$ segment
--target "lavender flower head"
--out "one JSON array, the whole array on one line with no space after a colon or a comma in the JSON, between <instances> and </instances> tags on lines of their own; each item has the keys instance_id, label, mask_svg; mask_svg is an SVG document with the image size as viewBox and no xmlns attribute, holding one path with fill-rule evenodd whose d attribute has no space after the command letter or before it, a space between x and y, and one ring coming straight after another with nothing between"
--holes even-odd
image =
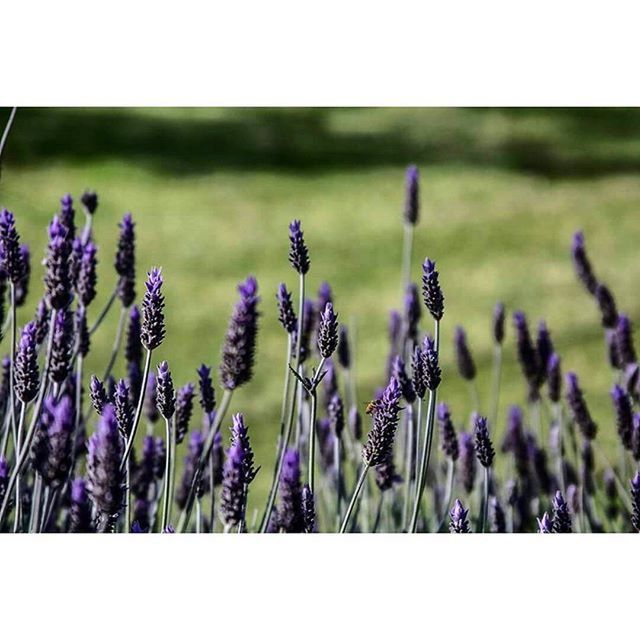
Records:
<instances>
[{"instance_id":1,"label":"lavender flower head","mask_svg":"<svg viewBox=\"0 0 640 640\"><path fill-rule=\"evenodd\" d=\"M124 477L120 469L123 453L123 441L119 432L113 407L107 404L103 410L101 418L96 431L88 441L87 469L88 477L88 489L92 500L98 511L108 518L115 518L122 508L124 500Z\"/></svg>"},{"instance_id":2,"label":"lavender flower head","mask_svg":"<svg viewBox=\"0 0 640 640\"><path fill-rule=\"evenodd\" d=\"M375 467L375 481L376 485L381 492L387 491L393 488L397 484L402 482L402 478L396 471L393 455L389 455L383 463Z\"/></svg>"},{"instance_id":3,"label":"lavender flower head","mask_svg":"<svg viewBox=\"0 0 640 640\"><path fill-rule=\"evenodd\" d=\"M257 294L258 286L254 277L248 277L246 281L238 286L240 297L232 313L222 351L220 370L221 381L223 388L230 391L239 387L250 380L252 376L259 315L257 309L259 298Z\"/></svg>"},{"instance_id":4,"label":"lavender flower head","mask_svg":"<svg viewBox=\"0 0 640 640\"><path fill-rule=\"evenodd\" d=\"M595 295L601 314L601 318L602 326L606 328L612 329L616 327L618 320L618 313L614 297L609 288L603 284L598 284L595 291Z\"/></svg>"},{"instance_id":5,"label":"lavender flower head","mask_svg":"<svg viewBox=\"0 0 640 640\"><path fill-rule=\"evenodd\" d=\"M598 283L593 271L592 267L586 252L584 236L583 231L578 231L573 235L572 250L572 256L575 269L577 276L589 293L594 294Z\"/></svg>"},{"instance_id":6,"label":"lavender flower head","mask_svg":"<svg viewBox=\"0 0 640 640\"><path fill-rule=\"evenodd\" d=\"M297 318L293 306L291 298L291 294L287 289L284 283L280 283L276 296L278 311L278 317L279 321L287 333L291 335L295 333L297 329Z\"/></svg>"},{"instance_id":7,"label":"lavender flower head","mask_svg":"<svg viewBox=\"0 0 640 640\"><path fill-rule=\"evenodd\" d=\"M114 265L119 278L117 286L117 294L121 302L124 307L129 307L135 299L135 225L131 213L126 213L119 224L120 232Z\"/></svg>"},{"instance_id":8,"label":"lavender flower head","mask_svg":"<svg viewBox=\"0 0 640 640\"><path fill-rule=\"evenodd\" d=\"M36 397L39 385L39 378L38 361L36 337L36 327L34 322L30 322L23 328L16 356L14 368L15 383L15 392L18 399L24 403L28 403Z\"/></svg>"},{"instance_id":9,"label":"lavender flower head","mask_svg":"<svg viewBox=\"0 0 640 640\"><path fill-rule=\"evenodd\" d=\"M427 387L427 382L423 362L424 361L422 347L416 344L413 351L411 363L412 371L412 385L416 395L418 398L423 399L426 393Z\"/></svg>"},{"instance_id":10,"label":"lavender flower head","mask_svg":"<svg viewBox=\"0 0 640 640\"><path fill-rule=\"evenodd\" d=\"M573 372L569 372L566 377L566 384L567 388L566 395L566 399L574 419L584 437L589 440L594 439L597 432L597 426L592 418L584 398L583 393L580 387L577 375Z\"/></svg>"},{"instance_id":11,"label":"lavender flower head","mask_svg":"<svg viewBox=\"0 0 640 640\"><path fill-rule=\"evenodd\" d=\"M72 401L67 395L63 395L57 403L51 397L47 400L52 419L48 422L42 443L44 451L43 463L38 470L45 485L55 488L59 487L67 480L71 464L73 441L73 432L75 424L75 415Z\"/></svg>"},{"instance_id":12,"label":"lavender flower head","mask_svg":"<svg viewBox=\"0 0 640 640\"><path fill-rule=\"evenodd\" d=\"M546 378L548 367L549 358L555 351L549 330L544 320L541 320L538 325L538 330L536 344L538 355L538 360L541 368L540 370L540 374L543 379Z\"/></svg>"},{"instance_id":13,"label":"lavender flower head","mask_svg":"<svg viewBox=\"0 0 640 640\"><path fill-rule=\"evenodd\" d=\"M353 436L356 441L360 441L362 434L362 419L360 413L354 405L349 411L349 418L348 416L350 430Z\"/></svg>"},{"instance_id":14,"label":"lavender flower head","mask_svg":"<svg viewBox=\"0 0 640 640\"><path fill-rule=\"evenodd\" d=\"M471 381L476 377L476 367L471 352L469 348L465 331L461 326L457 326L455 332L454 343L458 370L462 378L466 380Z\"/></svg>"},{"instance_id":15,"label":"lavender flower head","mask_svg":"<svg viewBox=\"0 0 640 640\"><path fill-rule=\"evenodd\" d=\"M103 384L95 375L92 375L90 382L90 396L92 404L96 412L101 415L105 405L108 404L107 394Z\"/></svg>"},{"instance_id":16,"label":"lavender flower head","mask_svg":"<svg viewBox=\"0 0 640 640\"><path fill-rule=\"evenodd\" d=\"M568 505L560 491L556 491L553 501L553 508L552 527L554 533L571 533L572 531L571 517L569 511Z\"/></svg>"},{"instance_id":17,"label":"lavender flower head","mask_svg":"<svg viewBox=\"0 0 640 640\"><path fill-rule=\"evenodd\" d=\"M318 347L320 354L323 358L330 358L337 347L338 341L338 331L337 314L334 313L332 302L327 303L320 317L320 323L318 331Z\"/></svg>"},{"instance_id":18,"label":"lavender flower head","mask_svg":"<svg viewBox=\"0 0 640 640\"><path fill-rule=\"evenodd\" d=\"M96 192L89 190L85 190L80 199L81 202L85 210L89 215L93 215L97 209L98 205L98 196Z\"/></svg>"},{"instance_id":19,"label":"lavender flower head","mask_svg":"<svg viewBox=\"0 0 640 640\"><path fill-rule=\"evenodd\" d=\"M437 411L437 415L440 433L441 448L444 454L454 462L458 459L459 451L458 441L448 405L445 403L439 403Z\"/></svg>"},{"instance_id":20,"label":"lavender flower head","mask_svg":"<svg viewBox=\"0 0 640 640\"><path fill-rule=\"evenodd\" d=\"M487 419L482 416L476 415L474 421L475 446L477 458L483 467L487 468L491 467L495 454L493 446L490 439L487 424Z\"/></svg>"},{"instance_id":21,"label":"lavender flower head","mask_svg":"<svg viewBox=\"0 0 640 640\"><path fill-rule=\"evenodd\" d=\"M73 329L72 318L70 312L64 309L59 309L55 317L49 372L49 376L52 382L57 383L63 382L67 377L70 371L73 334Z\"/></svg>"},{"instance_id":22,"label":"lavender flower head","mask_svg":"<svg viewBox=\"0 0 640 640\"><path fill-rule=\"evenodd\" d=\"M351 354L347 327L341 324L339 328L339 337L337 350L338 360L341 366L345 369L349 369L351 365Z\"/></svg>"},{"instance_id":23,"label":"lavender flower head","mask_svg":"<svg viewBox=\"0 0 640 640\"><path fill-rule=\"evenodd\" d=\"M631 321L627 315L619 314L615 335L616 350L619 363L623 368L633 364L637 361L636 353L633 341Z\"/></svg>"},{"instance_id":24,"label":"lavender flower head","mask_svg":"<svg viewBox=\"0 0 640 640\"><path fill-rule=\"evenodd\" d=\"M90 333L87 320L86 308L82 306L79 306L74 315L75 350L79 356L86 357L90 349L91 343Z\"/></svg>"},{"instance_id":25,"label":"lavender flower head","mask_svg":"<svg viewBox=\"0 0 640 640\"><path fill-rule=\"evenodd\" d=\"M13 213L4 208L0 213L0 267L5 274L10 282L16 284L23 278L24 272L24 266L20 249L20 239L15 226L15 221Z\"/></svg>"},{"instance_id":26,"label":"lavender flower head","mask_svg":"<svg viewBox=\"0 0 640 640\"><path fill-rule=\"evenodd\" d=\"M317 307L321 313L326 307L327 303L334 303L334 298L333 293L331 287L329 283L325 281L322 281L318 288L317 297Z\"/></svg>"},{"instance_id":27,"label":"lavender flower head","mask_svg":"<svg viewBox=\"0 0 640 640\"><path fill-rule=\"evenodd\" d=\"M75 219L75 211L73 207L73 199L70 193L66 193L60 200L61 207L60 208L60 220L67 231L67 237L70 239L74 237L76 232Z\"/></svg>"},{"instance_id":28,"label":"lavender flower head","mask_svg":"<svg viewBox=\"0 0 640 640\"><path fill-rule=\"evenodd\" d=\"M468 509L465 509L463 503L457 498L450 512L451 521L449 527L451 533L469 533L471 532L468 520Z\"/></svg>"},{"instance_id":29,"label":"lavender flower head","mask_svg":"<svg viewBox=\"0 0 640 640\"><path fill-rule=\"evenodd\" d=\"M254 454L252 449L248 432L248 428L245 422L242 414L238 413L233 415L232 419L231 436L231 440L232 444L239 444L243 451L244 478L247 485L253 481L259 470L254 467Z\"/></svg>"},{"instance_id":30,"label":"lavender flower head","mask_svg":"<svg viewBox=\"0 0 640 640\"><path fill-rule=\"evenodd\" d=\"M175 408L175 415L176 443L180 444L183 440L188 430L193 411L193 403L195 388L192 383L187 383L178 390Z\"/></svg>"},{"instance_id":31,"label":"lavender flower head","mask_svg":"<svg viewBox=\"0 0 640 640\"><path fill-rule=\"evenodd\" d=\"M198 464L204 448L204 437L201 431L193 431L190 436L188 446L188 451L184 461L183 470L181 481L177 487L176 492L176 503L180 509L184 509L188 499L189 492L195 476ZM197 489L197 495L201 497L204 486L201 480Z\"/></svg>"},{"instance_id":32,"label":"lavender flower head","mask_svg":"<svg viewBox=\"0 0 640 640\"><path fill-rule=\"evenodd\" d=\"M529 387L529 396L532 401L538 399L538 391L543 379L538 352L534 347L531 338L525 314L521 311L516 311L513 315L513 319L517 340L517 349L518 357L524 376L528 383Z\"/></svg>"},{"instance_id":33,"label":"lavender flower head","mask_svg":"<svg viewBox=\"0 0 640 640\"><path fill-rule=\"evenodd\" d=\"M334 393L329 402L327 409L328 416L331 422L331 426L335 436L340 439L345 425L344 408L342 400L339 393Z\"/></svg>"},{"instance_id":34,"label":"lavender flower head","mask_svg":"<svg viewBox=\"0 0 640 640\"><path fill-rule=\"evenodd\" d=\"M315 503L313 494L310 489L309 485L305 483L302 490L302 508L305 531L307 533L313 533L315 530Z\"/></svg>"},{"instance_id":35,"label":"lavender flower head","mask_svg":"<svg viewBox=\"0 0 640 640\"><path fill-rule=\"evenodd\" d=\"M426 335L423 342L421 357L422 373L427 388L431 391L435 391L441 382L441 370L439 366L439 361L438 352L436 351L435 342L429 335Z\"/></svg>"},{"instance_id":36,"label":"lavender flower head","mask_svg":"<svg viewBox=\"0 0 640 640\"><path fill-rule=\"evenodd\" d=\"M152 268L145 283L146 290L143 298L142 305L141 342L147 350L151 351L159 347L163 341L165 336L164 297L161 291L163 283L161 270L157 268Z\"/></svg>"},{"instance_id":37,"label":"lavender flower head","mask_svg":"<svg viewBox=\"0 0 640 640\"><path fill-rule=\"evenodd\" d=\"M163 417L168 420L173 417L175 410L175 404L176 400L173 382L170 370L167 362L163 361L158 365L157 372L157 383L156 387L157 405L158 410Z\"/></svg>"},{"instance_id":38,"label":"lavender flower head","mask_svg":"<svg viewBox=\"0 0 640 640\"><path fill-rule=\"evenodd\" d=\"M542 517L538 519L539 533L548 534L553 533L553 528L552 521L547 512L545 512Z\"/></svg>"},{"instance_id":39,"label":"lavender flower head","mask_svg":"<svg viewBox=\"0 0 640 640\"><path fill-rule=\"evenodd\" d=\"M294 448L289 448L285 453L280 481L280 504L278 510L278 528L286 533L299 533L305 531L305 520L303 510L302 489L300 481L301 474L299 452Z\"/></svg>"},{"instance_id":40,"label":"lavender flower head","mask_svg":"<svg viewBox=\"0 0 640 640\"><path fill-rule=\"evenodd\" d=\"M69 533L89 533L93 531L91 512L91 508L85 480L81 478L77 478L72 482L71 489L71 503L69 511Z\"/></svg>"},{"instance_id":41,"label":"lavender flower head","mask_svg":"<svg viewBox=\"0 0 640 640\"><path fill-rule=\"evenodd\" d=\"M506 533L506 518L505 513L497 497L491 496L489 503L490 510L489 508L490 531L493 533Z\"/></svg>"},{"instance_id":42,"label":"lavender flower head","mask_svg":"<svg viewBox=\"0 0 640 640\"><path fill-rule=\"evenodd\" d=\"M631 438L631 452L634 459L638 462L640 462L640 414L636 413L633 417L633 422Z\"/></svg>"},{"instance_id":43,"label":"lavender flower head","mask_svg":"<svg viewBox=\"0 0 640 640\"><path fill-rule=\"evenodd\" d=\"M620 439L625 449L631 450L631 440L633 429L633 411L631 399L627 393L618 385L615 385L611 391L611 395L614 407L617 428Z\"/></svg>"},{"instance_id":44,"label":"lavender flower head","mask_svg":"<svg viewBox=\"0 0 640 640\"><path fill-rule=\"evenodd\" d=\"M406 224L413 225L417 224L419 217L419 172L417 166L411 165L406 169L405 183L406 181L405 192L404 219Z\"/></svg>"},{"instance_id":45,"label":"lavender flower head","mask_svg":"<svg viewBox=\"0 0 640 640\"><path fill-rule=\"evenodd\" d=\"M637 472L633 479L630 481L631 487L632 509L631 521L634 528L640 533L640 472Z\"/></svg>"},{"instance_id":46,"label":"lavender flower head","mask_svg":"<svg viewBox=\"0 0 640 640\"><path fill-rule=\"evenodd\" d=\"M23 306L28 295L31 271L31 259L29 246L26 244L21 244L19 249L22 265L22 276L15 286L15 302L17 307Z\"/></svg>"},{"instance_id":47,"label":"lavender flower head","mask_svg":"<svg viewBox=\"0 0 640 640\"><path fill-rule=\"evenodd\" d=\"M210 415L214 410L216 405L215 392L212 382L211 375L211 368L202 364L197 371L200 394L200 404L205 414Z\"/></svg>"},{"instance_id":48,"label":"lavender flower head","mask_svg":"<svg viewBox=\"0 0 640 640\"><path fill-rule=\"evenodd\" d=\"M116 420L119 430L124 438L128 438L132 429L134 418L134 408L131 401L130 391L125 381L121 379L116 385L114 400L114 404Z\"/></svg>"},{"instance_id":49,"label":"lavender flower head","mask_svg":"<svg viewBox=\"0 0 640 640\"><path fill-rule=\"evenodd\" d=\"M496 344L503 344L505 333L505 307L502 302L498 302L494 309L492 329L493 329L493 337Z\"/></svg>"},{"instance_id":50,"label":"lavender flower head","mask_svg":"<svg viewBox=\"0 0 640 640\"><path fill-rule=\"evenodd\" d=\"M553 404L558 403L561 398L562 377L561 372L561 362L559 357L556 353L552 353L549 357L547 365L547 381L549 398Z\"/></svg>"},{"instance_id":51,"label":"lavender flower head","mask_svg":"<svg viewBox=\"0 0 640 640\"><path fill-rule=\"evenodd\" d=\"M471 493L475 484L477 465L475 448L473 438L469 433L461 432L459 436L459 457L460 479L464 489L467 494Z\"/></svg>"},{"instance_id":52,"label":"lavender flower head","mask_svg":"<svg viewBox=\"0 0 640 640\"><path fill-rule=\"evenodd\" d=\"M67 238L67 230L61 223L56 215L49 227L49 241L45 263L45 293L48 304L53 309L61 310L69 304L71 297L71 291L72 287L70 269L71 246Z\"/></svg>"},{"instance_id":53,"label":"lavender flower head","mask_svg":"<svg viewBox=\"0 0 640 640\"><path fill-rule=\"evenodd\" d=\"M237 442L230 447L224 464L219 513L224 526L231 527L239 525L244 519L245 493L246 480L245 475L245 453L241 444Z\"/></svg>"},{"instance_id":54,"label":"lavender flower head","mask_svg":"<svg viewBox=\"0 0 640 640\"><path fill-rule=\"evenodd\" d=\"M362 455L364 463L369 466L376 466L385 462L392 449L400 411L399 401L402 393L398 381L392 377L381 398L375 401L373 411L372 426L369 432L367 440L362 450Z\"/></svg>"},{"instance_id":55,"label":"lavender flower head","mask_svg":"<svg viewBox=\"0 0 640 640\"><path fill-rule=\"evenodd\" d=\"M308 250L304 240L304 235L301 226L300 220L293 220L289 226L289 237L290 241L289 260L294 269L301 275L306 274L309 270L310 264Z\"/></svg>"},{"instance_id":56,"label":"lavender flower head","mask_svg":"<svg viewBox=\"0 0 640 640\"><path fill-rule=\"evenodd\" d=\"M407 339L414 343L418 340L418 328L422 313L419 297L419 291L416 283L409 283L406 289L404 299L405 334Z\"/></svg>"},{"instance_id":57,"label":"lavender flower head","mask_svg":"<svg viewBox=\"0 0 640 640\"><path fill-rule=\"evenodd\" d=\"M423 265L422 287L423 297L425 304L435 321L440 321L444 313L444 297L439 282L439 275L434 262L427 258Z\"/></svg>"},{"instance_id":58,"label":"lavender flower head","mask_svg":"<svg viewBox=\"0 0 640 640\"><path fill-rule=\"evenodd\" d=\"M411 404L416 400L416 396L411 379L407 375L404 362L400 356L398 356L393 360L392 371L392 376L396 378L400 386L404 398L407 403Z\"/></svg>"},{"instance_id":59,"label":"lavender flower head","mask_svg":"<svg viewBox=\"0 0 640 640\"><path fill-rule=\"evenodd\" d=\"M49 324L50 312L44 299L41 299L37 305L34 321L36 328L36 341L38 345L43 344L47 337L49 329Z\"/></svg>"}]
</instances>

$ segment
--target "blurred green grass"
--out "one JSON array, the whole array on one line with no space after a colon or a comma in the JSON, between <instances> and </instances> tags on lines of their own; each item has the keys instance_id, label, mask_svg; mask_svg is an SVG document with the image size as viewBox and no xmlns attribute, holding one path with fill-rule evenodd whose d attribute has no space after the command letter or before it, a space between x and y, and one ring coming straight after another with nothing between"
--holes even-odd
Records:
<instances>
[{"instance_id":1,"label":"blurred green grass","mask_svg":"<svg viewBox=\"0 0 640 640\"><path fill-rule=\"evenodd\" d=\"M285 341L276 317L274 294L279 281L296 290L296 278L287 261L287 224L301 217L311 254L310 293L324 280L331 282L341 320L356 323L358 394L363 403L383 381L388 310L400 304L401 215L405 164L416 161L421 169L422 215L415 237L413 276L419 278L421 261L427 255L437 260L447 301L443 332L444 381L440 397L450 402L459 423L469 412L469 393L454 371L451 342L455 324L465 325L477 363L482 406L488 409L492 350L489 325L495 301L526 311L532 324L545 317L565 366L579 372L605 444L613 446L615 433L609 399L612 375L607 365L597 311L574 277L568 250L573 230L583 228L598 275L614 289L619 306L637 320L640 310L636 290L640 267L637 257L638 211L640 207L640 114L639 110L401 109L28 109L19 111L7 146L0 182L0 205L15 211L22 239L31 245L35 259L31 297L20 317L23 322L35 308L42 273L38 262L45 245L45 226L65 191L77 196L86 187L96 188L101 198L94 229L100 248L100 296L92 305L95 316L115 282L112 266L119 217L129 209L137 219L139 286L148 267L162 265L166 280L168 338L154 358L169 360L178 383L194 380L200 362L216 365L237 282L250 273L257 275L263 300L255 379L234 396L233 410L245 412L261 468L251 499L255 506L263 503L270 478L277 431ZM501 414L510 403L523 402L525 390L514 357L513 335L507 333ZM100 371L115 332L116 313L97 336L87 368ZM2 124L8 111L0 110Z\"/></svg>"}]
</instances>

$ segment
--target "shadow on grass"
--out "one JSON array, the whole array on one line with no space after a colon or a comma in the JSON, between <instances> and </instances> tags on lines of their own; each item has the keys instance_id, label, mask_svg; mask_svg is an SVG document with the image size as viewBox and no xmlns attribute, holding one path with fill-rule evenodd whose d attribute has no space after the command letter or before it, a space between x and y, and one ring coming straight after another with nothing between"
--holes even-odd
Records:
<instances>
[{"instance_id":1,"label":"shadow on grass","mask_svg":"<svg viewBox=\"0 0 640 640\"><path fill-rule=\"evenodd\" d=\"M154 114L151 109L20 109L8 144L5 161L24 166L62 160L76 162L124 158L161 173L201 173L216 170L258 169L288 171L315 171L401 165L410 162L425 164L476 164L529 172L551 177L568 176L593 176L640 170L640 109L279 109L273 108L220 109L207 113L182 109L167 115L167 110ZM0 109L0 127L6 120L9 109Z\"/></svg>"}]
</instances>

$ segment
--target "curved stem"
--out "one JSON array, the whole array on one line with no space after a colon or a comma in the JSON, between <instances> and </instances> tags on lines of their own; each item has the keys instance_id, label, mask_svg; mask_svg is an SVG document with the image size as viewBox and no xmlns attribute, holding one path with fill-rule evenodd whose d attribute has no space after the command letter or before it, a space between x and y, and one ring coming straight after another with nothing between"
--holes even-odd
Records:
<instances>
[{"instance_id":1,"label":"curved stem","mask_svg":"<svg viewBox=\"0 0 640 640\"><path fill-rule=\"evenodd\" d=\"M353 510L365 480L367 473L370 468L368 464L364 464L348 507L343 520L339 533L344 533L347 527Z\"/></svg>"},{"instance_id":2,"label":"curved stem","mask_svg":"<svg viewBox=\"0 0 640 640\"><path fill-rule=\"evenodd\" d=\"M3 151L17 111L17 107L12 107L7 123L4 129L2 137L0 139L0 159Z\"/></svg>"},{"instance_id":3,"label":"curved stem","mask_svg":"<svg viewBox=\"0 0 640 640\"><path fill-rule=\"evenodd\" d=\"M113 291L105 306L100 313L98 317L92 326L89 331L90 336L94 334L106 317L112 306L117 296L117 285Z\"/></svg>"},{"instance_id":4,"label":"curved stem","mask_svg":"<svg viewBox=\"0 0 640 640\"><path fill-rule=\"evenodd\" d=\"M17 332L16 319L15 284L11 281L10 286L10 307L11 329L10 361L9 366L9 406L11 425L15 440L14 442L16 458L18 457L20 450L20 434L17 430L16 426L15 409L15 366L16 336Z\"/></svg>"},{"instance_id":5,"label":"curved stem","mask_svg":"<svg viewBox=\"0 0 640 640\"><path fill-rule=\"evenodd\" d=\"M106 381L110 374L116 361L120 346L127 312L129 308L121 307L117 330L109 360L102 379Z\"/></svg>"},{"instance_id":6,"label":"curved stem","mask_svg":"<svg viewBox=\"0 0 640 640\"><path fill-rule=\"evenodd\" d=\"M336 529L338 530L340 526L342 515L341 517L342 503L342 480L341 457L341 438L336 436L334 446L334 465L336 469L337 500L336 509Z\"/></svg>"},{"instance_id":7,"label":"curved stem","mask_svg":"<svg viewBox=\"0 0 640 640\"><path fill-rule=\"evenodd\" d=\"M163 488L163 507L161 525L161 533L165 530L169 522L170 499L171 491L170 486L171 482L170 477L173 450L172 443L173 435L172 437L171 421L165 418L166 448L165 467L164 476L165 480Z\"/></svg>"}]
</instances>

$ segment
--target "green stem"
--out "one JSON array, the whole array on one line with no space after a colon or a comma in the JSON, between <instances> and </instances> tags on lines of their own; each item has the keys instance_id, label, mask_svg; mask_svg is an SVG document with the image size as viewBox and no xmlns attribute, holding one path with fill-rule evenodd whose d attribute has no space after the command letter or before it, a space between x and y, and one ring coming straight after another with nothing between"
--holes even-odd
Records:
<instances>
[{"instance_id":1,"label":"green stem","mask_svg":"<svg viewBox=\"0 0 640 640\"><path fill-rule=\"evenodd\" d=\"M21 475L18 474L15 487L15 506L14 533L22 529L22 508L21 485ZM24 425L26 408L26 402L21 402L20 414L17 428L16 445L16 458L17 460L22 448L22 434Z\"/></svg>"},{"instance_id":2,"label":"green stem","mask_svg":"<svg viewBox=\"0 0 640 640\"><path fill-rule=\"evenodd\" d=\"M402 526L405 531L408 525L409 507L411 499L412 471L413 467L413 461L415 456L414 451L414 443L415 437L414 432L413 405L408 405L407 410L407 440L405 462L405 475Z\"/></svg>"},{"instance_id":3,"label":"green stem","mask_svg":"<svg viewBox=\"0 0 640 640\"><path fill-rule=\"evenodd\" d=\"M489 481L489 468L484 467L484 487L482 507L481 526L481 532L485 534L488 513Z\"/></svg>"},{"instance_id":4,"label":"green stem","mask_svg":"<svg viewBox=\"0 0 640 640\"><path fill-rule=\"evenodd\" d=\"M308 469L308 481L311 493L315 495L315 488L314 484L315 476L315 439L316 441L315 427L317 407L317 394L314 388L311 397L311 407L309 431L309 446Z\"/></svg>"},{"instance_id":5,"label":"green stem","mask_svg":"<svg viewBox=\"0 0 640 640\"><path fill-rule=\"evenodd\" d=\"M497 424L499 408L499 401L501 381L502 359L502 344L496 344L494 352L493 375L492 404L490 423L489 427L494 429Z\"/></svg>"},{"instance_id":6,"label":"green stem","mask_svg":"<svg viewBox=\"0 0 640 640\"><path fill-rule=\"evenodd\" d=\"M401 286L402 284L402 292L404 292L410 280L411 274L411 262L413 242L414 232L414 226L410 224L404 224L403 250L402 271Z\"/></svg>"},{"instance_id":7,"label":"green stem","mask_svg":"<svg viewBox=\"0 0 640 640\"><path fill-rule=\"evenodd\" d=\"M39 473L35 472L35 476L34 487L32 499L31 510L28 529L29 533L35 533L37 530L37 524L39 520L42 488L42 479Z\"/></svg>"},{"instance_id":8,"label":"green stem","mask_svg":"<svg viewBox=\"0 0 640 640\"><path fill-rule=\"evenodd\" d=\"M95 333L106 317L116 299L117 295L117 285L113 291L105 306L100 313L98 317L90 329L89 333L91 337Z\"/></svg>"},{"instance_id":9,"label":"green stem","mask_svg":"<svg viewBox=\"0 0 640 640\"><path fill-rule=\"evenodd\" d=\"M202 529L202 508L201 499L197 497L196 500L196 533L201 533Z\"/></svg>"},{"instance_id":10,"label":"green stem","mask_svg":"<svg viewBox=\"0 0 640 640\"><path fill-rule=\"evenodd\" d=\"M102 379L106 382L113 369L119 350L123 332L127 312L129 308L121 307L118 323L116 334L109 360Z\"/></svg>"},{"instance_id":11,"label":"green stem","mask_svg":"<svg viewBox=\"0 0 640 640\"><path fill-rule=\"evenodd\" d=\"M9 117L1 138L0 139L0 159L3 151L17 111L17 107L12 107Z\"/></svg>"},{"instance_id":12,"label":"green stem","mask_svg":"<svg viewBox=\"0 0 640 640\"><path fill-rule=\"evenodd\" d=\"M364 464L348 507L343 520L339 533L345 533L353 510L363 485L365 481L369 466L368 464Z\"/></svg>"},{"instance_id":13,"label":"green stem","mask_svg":"<svg viewBox=\"0 0 640 640\"><path fill-rule=\"evenodd\" d=\"M166 446L165 471L164 474L165 480L163 488L163 507L161 525L161 533L165 530L169 521L170 499L171 491L170 487L171 483L170 475L172 462L172 438L171 420L165 418Z\"/></svg>"},{"instance_id":14,"label":"green stem","mask_svg":"<svg viewBox=\"0 0 640 640\"><path fill-rule=\"evenodd\" d=\"M342 507L342 485L341 452L341 440L339 436L335 438L334 451L334 465L336 469L336 483L337 493L336 516L336 530L339 530L342 517L341 515Z\"/></svg>"}]
</instances>

